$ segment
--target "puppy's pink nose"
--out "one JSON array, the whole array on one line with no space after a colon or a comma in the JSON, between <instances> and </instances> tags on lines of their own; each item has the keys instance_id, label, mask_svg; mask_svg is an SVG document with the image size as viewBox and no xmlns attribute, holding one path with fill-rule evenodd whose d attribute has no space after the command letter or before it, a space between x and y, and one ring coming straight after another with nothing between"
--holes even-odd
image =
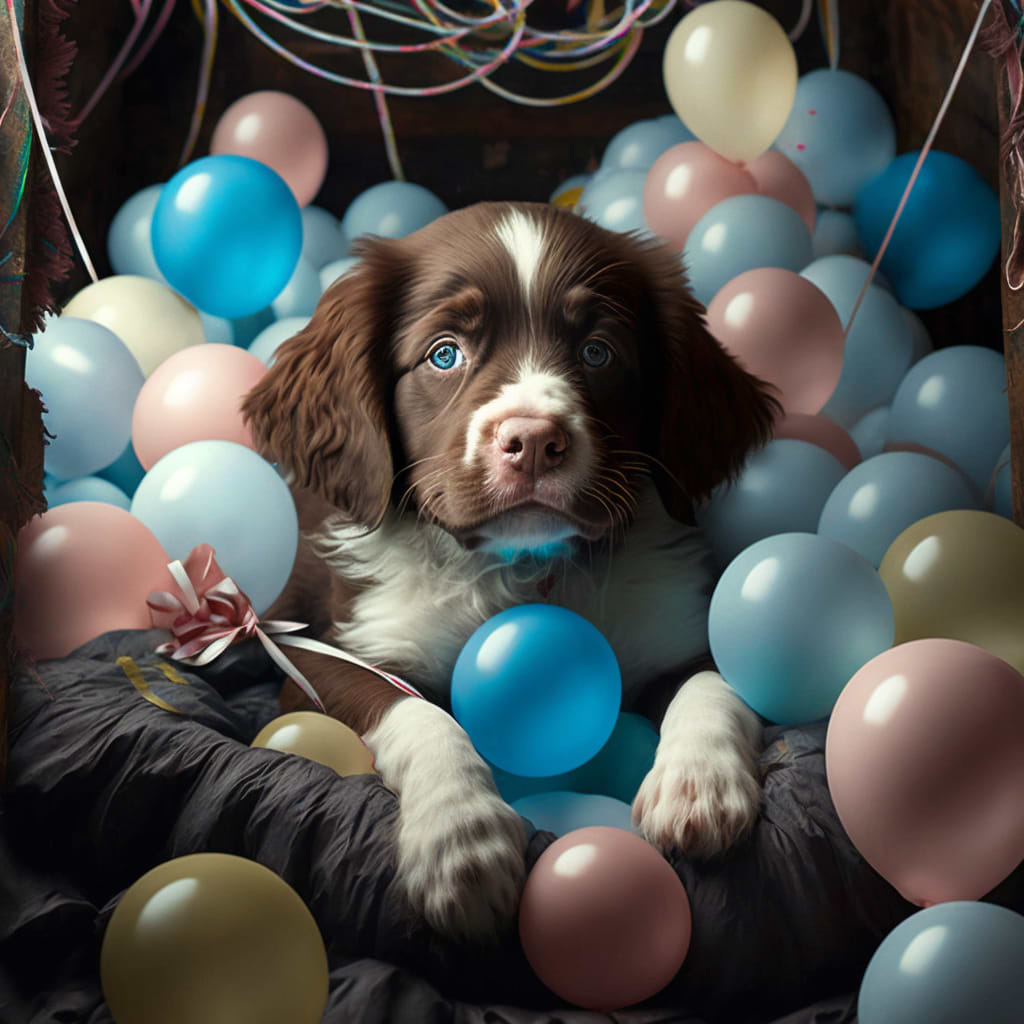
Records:
<instances>
[{"instance_id":1,"label":"puppy's pink nose","mask_svg":"<svg viewBox=\"0 0 1024 1024\"><path fill-rule=\"evenodd\" d=\"M561 464L565 457L568 446L568 436L553 420L537 417L512 417L500 422L496 432L496 443L502 455L501 461L515 470L537 477Z\"/></svg>"}]
</instances>

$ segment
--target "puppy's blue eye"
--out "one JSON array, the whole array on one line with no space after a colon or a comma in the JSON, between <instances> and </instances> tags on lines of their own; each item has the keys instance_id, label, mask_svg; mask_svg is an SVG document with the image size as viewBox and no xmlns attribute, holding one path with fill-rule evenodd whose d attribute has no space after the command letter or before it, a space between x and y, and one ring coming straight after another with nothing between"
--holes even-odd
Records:
<instances>
[{"instance_id":1,"label":"puppy's blue eye","mask_svg":"<svg viewBox=\"0 0 1024 1024\"><path fill-rule=\"evenodd\" d=\"M430 363L440 370L450 370L460 365L465 361L465 357L461 349L454 342L446 342L439 345L430 353L429 358Z\"/></svg>"},{"instance_id":2,"label":"puppy's blue eye","mask_svg":"<svg viewBox=\"0 0 1024 1024\"><path fill-rule=\"evenodd\" d=\"M609 346L602 342L593 340L586 343L581 350L581 357L585 364L591 367L600 367L606 365L612 358L612 351Z\"/></svg>"}]
</instances>

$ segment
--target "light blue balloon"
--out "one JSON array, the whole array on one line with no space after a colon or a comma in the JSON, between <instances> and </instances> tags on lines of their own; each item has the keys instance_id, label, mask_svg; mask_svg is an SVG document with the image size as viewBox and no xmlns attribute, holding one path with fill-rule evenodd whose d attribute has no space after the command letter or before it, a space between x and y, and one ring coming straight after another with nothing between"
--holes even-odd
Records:
<instances>
[{"instance_id":1,"label":"light blue balloon","mask_svg":"<svg viewBox=\"0 0 1024 1024\"><path fill-rule=\"evenodd\" d=\"M615 655L604 636L586 620L563 607L529 603L507 609L486 621L472 634L457 659L452 676L451 700L453 713L483 757L504 770L522 776L554 775L576 768L594 756L608 740L616 723L622 698L621 676Z\"/></svg>"},{"instance_id":2,"label":"light blue balloon","mask_svg":"<svg viewBox=\"0 0 1024 1024\"><path fill-rule=\"evenodd\" d=\"M896 133L891 113L880 93L863 78L843 70L819 69L803 74L798 81L792 111L772 146L794 162L807 178L817 203L828 206L850 207L859 190L867 181L886 168L896 154Z\"/></svg>"},{"instance_id":3,"label":"light blue balloon","mask_svg":"<svg viewBox=\"0 0 1024 1024\"><path fill-rule=\"evenodd\" d=\"M638 833L631 823L631 805L608 796L560 791L551 791L521 798L512 804L513 809L530 821L537 829L551 832L560 837L577 829L593 826L604 826L617 828Z\"/></svg>"},{"instance_id":4,"label":"light blue balloon","mask_svg":"<svg viewBox=\"0 0 1024 1024\"><path fill-rule=\"evenodd\" d=\"M319 273L310 263L300 257L289 281L271 303L271 310L277 319L312 316L321 294Z\"/></svg>"},{"instance_id":5,"label":"light blue balloon","mask_svg":"<svg viewBox=\"0 0 1024 1024\"><path fill-rule=\"evenodd\" d=\"M982 495L987 491L993 469L1001 452L1009 441L1009 410L1006 389L1005 361L1001 352L975 345L960 345L939 349L922 359L908 371L893 399L887 439L890 443L913 443L946 456L970 478Z\"/></svg>"},{"instance_id":6,"label":"light blue balloon","mask_svg":"<svg viewBox=\"0 0 1024 1024\"><path fill-rule=\"evenodd\" d=\"M862 1024L962 1024L973 1020L985 1024L1020 1024L1024 1003L1024 917L1008 908L985 902L949 901L916 912L896 926L875 950L860 984L856 1019Z\"/></svg>"},{"instance_id":7,"label":"light blue balloon","mask_svg":"<svg viewBox=\"0 0 1024 1024\"><path fill-rule=\"evenodd\" d=\"M301 256L305 260L317 271L330 262L345 257L348 253L350 243L342 231L338 218L321 207L309 205L302 209L303 242Z\"/></svg>"},{"instance_id":8,"label":"light blue balloon","mask_svg":"<svg viewBox=\"0 0 1024 1024\"><path fill-rule=\"evenodd\" d=\"M712 494L711 499L696 511L697 521L704 531L719 564L724 566L749 545L774 534L797 531L816 532L821 511L827 499L847 471L837 458L817 445L794 439L776 439L749 456L736 482L719 485Z\"/></svg>"},{"instance_id":9,"label":"light blue balloon","mask_svg":"<svg viewBox=\"0 0 1024 1024\"><path fill-rule=\"evenodd\" d=\"M842 426L849 427L872 408L889 403L910 364L913 346L913 334L898 302L886 291L872 283L856 315L848 336L839 380L822 413ZM871 267L864 261L850 256L836 255L814 260L800 274L822 290L833 304L845 329Z\"/></svg>"},{"instance_id":10,"label":"light blue balloon","mask_svg":"<svg viewBox=\"0 0 1024 1024\"><path fill-rule=\"evenodd\" d=\"M211 440L186 443L163 456L148 472L134 494L130 511L155 534L170 557L184 561L194 547L205 542L215 548L218 564L250 598L257 615L263 614L281 592L293 567L298 541L298 525L295 505L287 485L269 463L249 448L229 441Z\"/></svg>"},{"instance_id":11,"label":"light blue balloon","mask_svg":"<svg viewBox=\"0 0 1024 1024\"><path fill-rule=\"evenodd\" d=\"M992 502L992 511L1009 519L1013 520L1012 501L1012 469L1010 461L1010 447L1008 443L1000 456L994 471L995 481Z\"/></svg>"},{"instance_id":12,"label":"light blue balloon","mask_svg":"<svg viewBox=\"0 0 1024 1024\"><path fill-rule=\"evenodd\" d=\"M289 317L275 322L260 332L249 347L249 351L263 362L268 368L273 365L278 347L286 340L303 330L310 322L311 317Z\"/></svg>"},{"instance_id":13,"label":"light blue balloon","mask_svg":"<svg viewBox=\"0 0 1024 1024\"><path fill-rule=\"evenodd\" d=\"M235 347L247 348L261 331L276 320L270 305L254 313L231 321L234 338Z\"/></svg>"},{"instance_id":14,"label":"light blue balloon","mask_svg":"<svg viewBox=\"0 0 1024 1024\"><path fill-rule=\"evenodd\" d=\"M873 566L854 550L828 537L806 533L785 533L763 539L743 551L727 567L713 593L709 616L709 645L720 673L746 703L766 719L779 724L800 724L827 717L848 680L867 662L894 644L894 615L887 589Z\"/></svg>"},{"instance_id":15,"label":"light blue balloon","mask_svg":"<svg viewBox=\"0 0 1024 1024\"><path fill-rule=\"evenodd\" d=\"M930 309L945 305L964 295L982 279L999 252L1001 233L1000 203L997 194L969 163L952 154L931 150L925 159L880 263L900 302L913 309ZM862 187L857 194L854 215L866 256L873 261L882 243L920 154L915 152L900 155Z\"/></svg>"},{"instance_id":16,"label":"light blue balloon","mask_svg":"<svg viewBox=\"0 0 1024 1024\"><path fill-rule=\"evenodd\" d=\"M934 345L928 330L919 316L912 310L906 307L902 307L904 316L910 325L913 341L911 361L912 366L934 350Z\"/></svg>"},{"instance_id":17,"label":"light blue balloon","mask_svg":"<svg viewBox=\"0 0 1024 1024\"><path fill-rule=\"evenodd\" d=\"M812 259L812 239L804 221L791 207L774 198L751 194L730 197L714 205L696 223L687 237L682 256L692 290L697 299L706 306L723 286L741 273L761 267L778 267L799 273Z\"/></svg>"},{"instance_id":18,"label":"light blue balloon","mask_svg":"<svg viewBox=\"0 0 1024 1024\"><path fill-rule=\"evenodd\" d=\"M888 434L888 422L891 411L890 406L886 405L869 411L847 430L859 449L862 459L868 459L883 452Z\"/></svg>"},{"instance_id":19,"label":"light blue balloon","mask_svg":"<svg viewBox=\"0 0 1024 1024\"><path fill-rule=\"evenodd\" d=\"M157 184L147 187L136 193L121 206L111 222L107 236L107 253L113 272L118 275L138 275L164 282L165 278L157 265L151 242L151 227L153 216L163 185Z\"/></svg>"},{"instance_id":20,"label":"light blue balloon","mask_svg":"<svg viewBox=\"0 0 1024 1024\"><path fill-rule=\"evenodd\" d=\"M592 178L593 174L579 174L570 177L563 182L553 191L549 197L549 202L555 202L560 197L572 190L579 188L583 189Z\"/></svg>"},{"instance_id":21,"label":"light blue balloon","mask_svg":"<svg viewBox=\"0 0 1024 1024\"><path fill-rule=\"evenodd\" d=\"M643 214L643 190L648 172L640 170L626 170L609 173L592 179L584 189L576 211L606 229L622 233L636 231L648 236L653 236Z\"/></svg>"},{"instance_id":22,"label":"light blue balloon","mask_svg":"<svg viewBox=\"0 0 1024 1024\"><path fill-rule=\"evenodd\" d=\"M98 471L96 475L111 482L130 498L133 496L146 471L139 461L132 446L129 442L120 456L109 465Z\"/></svg>"},{"instance_id":23,"label":"light blue balloon","mask_svg":"<svg viewBox=\"0 0 1024 1024\"><path fill-rule=\"evenodd\" d=\"M47 495L49 508L72 502L83 501L101 502L115 505L126 510L130 509L131 502L129 496L114 484L97 476L86 476L64 482L50 488Z\"/></svg>"},{"instance_id":24,"label":"light blue balloon","mask_svg":"<svg viewBox=\"0 0 1024 1024\"><path fill-rule=\"evenodd\" d=\"M812 243L813 258L817 259L832 255L849 255L861 258L863 254L860 248L860 242L855 222L852 215L843 211L826 208L818 208Z\"/></svg>"},{"instance_id":25,"label":"light blue balloon","mask_svg":"<svg viewBox=\"0 0 1024 1024\"><path fill-rule=\"evenodd\" d=\"M210 343L215 343L231 345L235 345L235 334L232 321L199 311L199 315L206 341Z\"/></svg>"},{"instance_id":26,"label":"light blue balloon","mask_svg":"<svg viewBox=\"0 0 1024 1024\"><path fill-rule=\"evenodd\" d=\"M693 141L695 137L676 115L671 115L674 121L669 118L646 119L632 123L616 133L609 142L602 156L600 171L607 172L626 170L637 170L648 171L660 155L673 146L686 141Z\"/></svg>"},{"instance_id":27,"label":"light blue balloon","mask_svg":"<svg viewBox=\"0 0 1024 1024\"><path fill-rule=\"evenodd\" d=\"M54 437L44 449L45 470L63 481L89 475L109 465L121 454L129 440L134 402L144 384L144 375L135 357L121 339L106 327L91 320L62 316L48 320L44 331L34 336L34 346L26 354L25 379L29 386L40 391L47 410L43 419L45 427Z\"/></svg>"},{"instance_id":28,"label":"light blue balloon","mask_svg":"<svg viewBox=\"0 0 1024 1024\"><path fill-rule=\"evenodd\" d=\"M435 194L418 184L402 181L386 181L371 187L357 196L348 207L342 219L341 225L345 238L353 240L363 235L374 235L389 238L405 237L448 212L447 207Z\"/></svg>"},{"instance_id":29,"label":"light blue balloon","mask_svg":"<svg viewBox=\"0 0 1024 1024\"><path fill-rule=\"evenodd\" d=\"M346 273L360 261L354 257L346 257L328 264L319 271L319 278L321 295L337 280Z\"/></svg>"},{"instance_id":30,"label":"light blue balloon","mask_svg":"<svg viewBox=\"0 0 1024 1024\"><path fill-rule=\"evenodd\" d=\"M899 534L918 520L935 513L957 509L978 509L980 504L972 486L962 473L931 456L915 452L897 451L877 455L857 465L843 477L825 503L818 525L819 534L840 541L859 553L877 569L889 547Z\"/></svg>"}]
</instances>

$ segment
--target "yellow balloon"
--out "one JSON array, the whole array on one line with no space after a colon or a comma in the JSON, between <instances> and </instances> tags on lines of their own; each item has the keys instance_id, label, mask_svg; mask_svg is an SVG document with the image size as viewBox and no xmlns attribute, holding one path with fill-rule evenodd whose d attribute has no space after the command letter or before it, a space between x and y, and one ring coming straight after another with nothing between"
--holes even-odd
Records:
<instances>
[{"instance_id":1,"label":"yellow balloon","mask_svg":"<svg viewBox=\"0 0 1024 1024\"><path fill-rule=\"evenodd\" d=\"M323 941L312 915L295 891L274 872L246 858L216 853L200 853L165 862L144 875L127 890L109 921L101 950L100 969L103 992L116 1024L310 1024L320 1024L328 995L328 963Z\"/></svg>"},{"instance_id":2,"label":"yellow balloon","mask_svg":"<svg viewBox=\"0 0 1024 1024\"><path fill-rule=\"evenodd\" d=\"M146 377L168 357L182 348L206 342L205 333L198 313L193 306L163 283L137 275L115 275L91 284L77 293L61 311L65 315L95 321L113 331L125 344L136 358Z\"/></svg>"},{"instance_id":3,"label":"yellow balloon","mask_svg":"<svg viewBox=\"0 0 1024 1024\"><path fill-rule=\"evenodd\" d=\"M744 0L716 0L696 7L677 24L668 38L663 57L663 78L671 106L697 138L725 158L739 163L751 160L767 150L785 125L794 103L798 75L796 56L785 32L777 20L761 8Z\"/></svg>"},{"instance_id":4,"label":"yellow balloon","mask_svg":"<svg viewBox=\"0 0 1024 1024\"><path fill-rule=\"evenodd\" d=\"M943 637L965 641L986 649L1024 673L1024 529L1002 516L979 510L958 510L936 513L912 524L893 541L880 564L879 573L888 590L895 614L895 644L928 637Z\"/></svg>"},{"instance_id":5,"label":"yellow balloon","mask_svg":"<svg viewBox=\"0 0 1024 1024\"><path fill-rule=\"evenodd\" d=\"M372 754L355 731L336 719L318 712L299 711L286 714L272 720L257 735L250 745L294 753L331 767L342 776L369 774L374 771Z\"/></svg>"}]
</instances>

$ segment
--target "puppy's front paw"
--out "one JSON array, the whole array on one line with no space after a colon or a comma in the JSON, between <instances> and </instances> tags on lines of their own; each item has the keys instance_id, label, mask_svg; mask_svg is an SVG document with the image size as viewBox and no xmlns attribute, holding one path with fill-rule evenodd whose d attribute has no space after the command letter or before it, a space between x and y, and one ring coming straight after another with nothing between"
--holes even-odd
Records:
<instances>
[{"instance_id":1,"label":"puppy's front paw","mask_svg":"<svg viewBox=\"0 0 1024 1024\"><path fill-rule=\"evenodd\" d=\"M761 787L748 758L727 743L717 747L699 742L686 750L672 749L658 754L633 803L633 821L649 841L665 853L678 848L691 857L705 859L725 851L751 828L757 817L761 796Z\"/></svg>"},{"instance_id":2,"label":"puppy's front paw","mask_svg":"<svg viewBox=\"0 0 1024 1024\"><path fill-rule=\"evenodd\" d=\"M410 903L434 929L453 938L480 942L493 940L514 921L525 877L526 832L521 817L493 792L477 791L450 801L423 799L416 804L402 800L398 840L398 874Z\"/></svg>"}]
</instances>

